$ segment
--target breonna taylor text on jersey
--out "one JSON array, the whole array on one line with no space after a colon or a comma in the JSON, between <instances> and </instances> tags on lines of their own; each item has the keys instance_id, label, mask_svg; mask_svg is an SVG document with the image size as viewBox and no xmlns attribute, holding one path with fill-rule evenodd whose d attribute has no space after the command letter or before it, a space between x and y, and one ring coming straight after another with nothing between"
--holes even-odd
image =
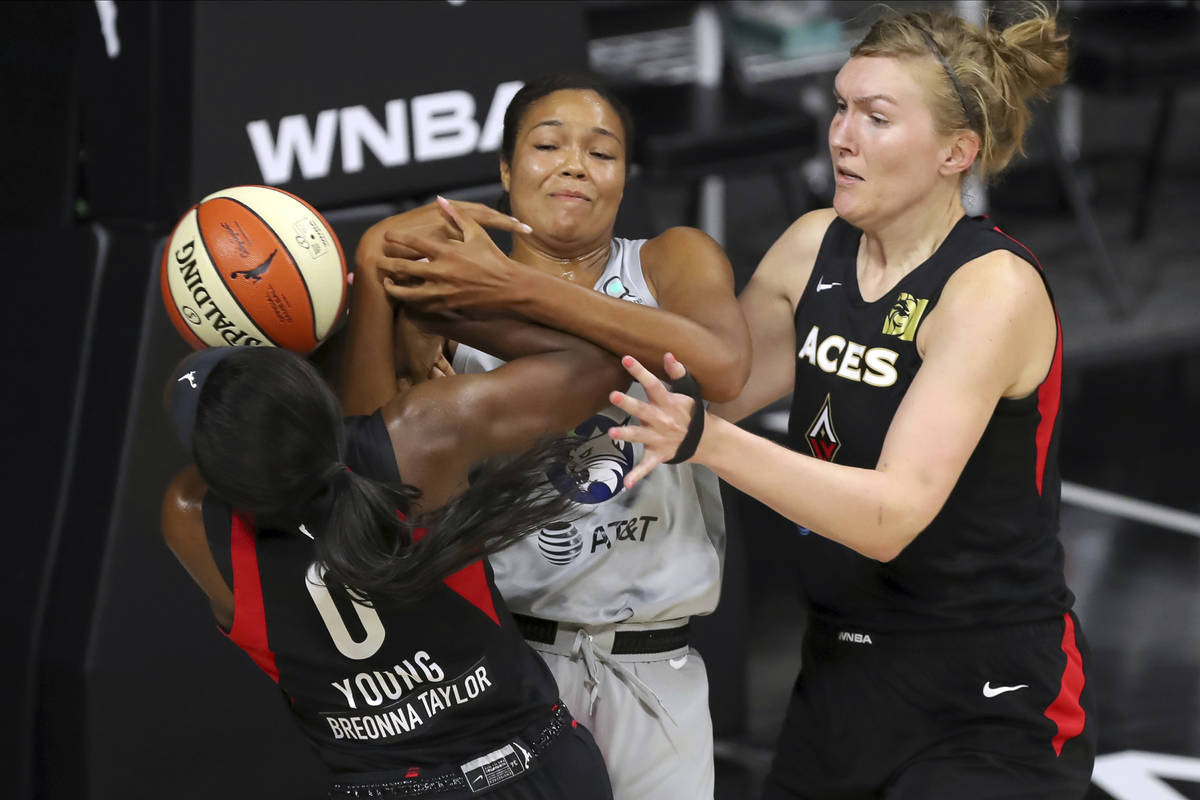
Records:
<instances>
[{"instance_id":1,"label":"breonna taylor text on jersey","mask_svg":"<svg viewBox=\"0 0 1200 800\"><path fill-rule=\"evenodd\" d=\"M842 627L873 631L949 629L999 622L1018 622L1060 616L1073 603L1062 574L1063 551L1057 538L1060 479L1057 464L1061 351L1060 332L1049 374L1033 393L1021 399L1001 399L946 504L930 525L892 561L883 564L818 535L802 536L798 561L804 590L816 614ZM788 433L790 448L825 460L861 468L875 468L889 425L922 362L915 343L921 324L935 308L947 280L961 266L993 250L1007 250L1040 269L1031 253L984 218L962 217L934 254L875 302L864 302L858 287L856 264L862 232L838 217L830 224L795 315L797 361Z\"/></svg>"},{"instance_id":2,"label":"breonna taylor text on jersey","mask_svg":"<svg viewBox=\"0 0 1200 800\"><path fill-rule=\"evenodd\" d=\"M578 504L576 519L554 524L492 556L497 584L513 611L551 620L592 625L620 622L658 622L709 613L715 608L719 594L725 534L723 514L717 479L708 469L688 463L657 468L627 491L622 482L640 458L643 445L615 441L606 434L609 428L629 423L630 415L611 405L575 428L579 440L567 469L547 476L560 491L572 494ZM640 252L645 240L613 239L609 261L593 289L620 300L658 307L643 276ZM460 373L489 371L505 362L460 344L454 354L454 370ZM641 384L633 383L628 394L646 400Z\"/></svg>"},{"instance_id":3,"label":"breonna taylor text on jersey","mask_svg":"<svg viewBox=\"0 0 1200 800\"><path fill-rule=\"evenodd\" d=\"M205 530L214 558L234 590L235 616L229 635L281 687L297 723L329 768L338 773L380 772L453 763L503 744L548 712L558 696L552 675L524 642L494 585L487 562L479 560L451 576L422 601L399 608L373 607L342 586L325 583L313 563L313 542L303 531L258 529L250 516L235 510L209 492L204 501ZM383 418L378 414L346 419L347 463L358 473L389 482L400 480Z\"/></svg>"}]
</instances>

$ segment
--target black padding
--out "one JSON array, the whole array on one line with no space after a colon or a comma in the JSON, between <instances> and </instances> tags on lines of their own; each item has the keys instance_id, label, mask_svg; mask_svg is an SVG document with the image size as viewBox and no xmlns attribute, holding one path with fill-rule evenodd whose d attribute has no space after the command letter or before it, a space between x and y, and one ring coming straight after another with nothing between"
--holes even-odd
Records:
<instances>
[{"instance_id":1,"label":"black padding","mask_svg":"<svg viewBox=\"0 0 1200 800\"><path fill-rule=\"evenodd\" d=\"M673 464L682 463L693 456L703 433L705 414L705 409L699 385L690 373L686 373L683 377L672 382L671 389L674 393L686 394L694 400L694 405L692 415L686 435L680 444L673 458L664 463Z\"/></svg>"}]
</instances>

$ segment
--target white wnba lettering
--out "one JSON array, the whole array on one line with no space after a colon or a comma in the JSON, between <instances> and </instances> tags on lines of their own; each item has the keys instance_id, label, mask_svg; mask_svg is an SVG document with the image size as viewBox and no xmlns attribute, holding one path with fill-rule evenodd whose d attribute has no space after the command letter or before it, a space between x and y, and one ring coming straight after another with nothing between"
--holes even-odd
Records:
<instances>
[{"instance_id":1,"label":"white wnba lettering","mask_svg":"<svg viewBox=\"0 0 1200 800\"><path fill-rule=\"evenodd\" d=\"M340 134L342 171L348 173L363 171L365 146L384 167L400 166L414 160L418 162L457 157L473 152L491 152L501 145L504 112L512 98L523 84L519 80L497 84L486 119L481 127L475 116L477 108L475 98L466 91L454 90L413 97L409 103L402 99L389 100L384 105L384 122L380 122L365 105L322 110L315 115L315 126L310 126L309 117L301 113L281 117L276 134L266 119L247 122L246 130L264 182L277 185L292 180L294 167L298 166L302 177L310 180L328 176L331 172L336 142Z\"/></svg>"},{"instance_id":2,"label":"white wnba lettering","mask_svg":"<svg viewBox=\"0 0 1200 800\"><path fill-rule=\"evenodd\" d=\"M247 124L247 131L264 182L270 184L286 183L292 179L293 160L298 163L304 179L324 178L329 172L337 126L338 109L322 110L317 116L315 136L309 128L306 117L302 113L281 118L277 138L272 140L270 127L266 120L253 121Z\"/></svg>"},{"instance_id":3,"label":"white wnba lettering","mask_svg":"<svg viewBox=\"0 0 1200 800\"><path fill-rule=\"evenodd\" d=\"M846 632L848 631L842 631L837 634L838 641L850 642L860 644L874 644L869 634Z\"/></svg>"},{"instance_id":4,"label":"white wnba lettering","mask_svg":"<svg viewBox=\"0 0 1200 800\"><path fill-rule=\"evenodd\" d=\"M386 128L381 125L365 106L360 105L342 109L340 113L340 127L342 162L343 170L348 173L358 172L363 169L363 148L364 142L386 168L409 162L408 140L405 134L407 125L405 100L397 99L385 104Z\"/></svg>"},{"instance_id":5,"label":"white wnba lettering","mask_svg":"<svg viewBox=\"0 0 1200 800\"><path fill-rule=\"evenodd\" d=\"M798 360L805 360L827 373L857 382L862 382L875 387L885 388L896 384L898 374L895 365L899 355L896 351L882 347L868 347L835 334L822 338L818 325L813 325L797 354Z\"/></svg>"}]
</instances>

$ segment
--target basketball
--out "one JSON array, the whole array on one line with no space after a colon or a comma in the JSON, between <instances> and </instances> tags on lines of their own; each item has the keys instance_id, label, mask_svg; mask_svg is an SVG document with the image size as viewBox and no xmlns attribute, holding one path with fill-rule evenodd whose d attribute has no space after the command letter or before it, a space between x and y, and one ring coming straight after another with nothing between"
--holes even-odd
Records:
<instances>
[{"instance_id":1,"label":"basketball","mask_svg":"<svg viewBox=\"0 0 1200 800\"><path fill-rule=\"evenodd\" d=\"M302 199L282 190L264 186L238 186L211 193L183 215L170 235L161 260L161 290L168 315L185 340L198 349L210 346L277 346L302 354L310 353L329 335L344 309L346 294L346 266L340 243L323 216Z\"/></svg>"}]
</instances>

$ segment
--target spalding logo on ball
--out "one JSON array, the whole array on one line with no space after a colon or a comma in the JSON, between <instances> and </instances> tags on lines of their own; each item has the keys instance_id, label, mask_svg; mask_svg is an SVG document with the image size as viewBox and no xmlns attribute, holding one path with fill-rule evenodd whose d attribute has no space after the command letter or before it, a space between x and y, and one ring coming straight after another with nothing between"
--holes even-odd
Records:
<instances>
[{"instance_id":1,"label":"spalding logo on ball","mask_svg":"<svg viewBox=\"0 0 1200 800\"><path fill-rule=\"evenodd\" d=\"M164 302L173 324L193 347L222 346L277 346L302 354L312 352L330 333L343 311L346 295L346 266L340 243L324 218L305 201L285 191L265 186L236 186L210 194L181 217L168 240L161 264L161 285Z\"/></svg>"}]
</instances>

